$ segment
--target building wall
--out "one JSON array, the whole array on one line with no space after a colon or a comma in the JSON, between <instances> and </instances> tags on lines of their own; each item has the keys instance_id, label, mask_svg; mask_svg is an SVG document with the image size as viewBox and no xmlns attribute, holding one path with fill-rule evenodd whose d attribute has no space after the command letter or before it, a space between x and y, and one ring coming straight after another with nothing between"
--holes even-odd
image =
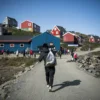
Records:
<instances>
[{"instance_id":1,"label":"building wall","mask_svg":"<svg viewBox=\"0 0 100 100\"><path fill-rule=\"evenodd\" d=\"M54 45L57 51L58 50L60 49L60 40L61 39L57 38L49 33L45 32L46 33L43 33L35 37L33 37L31 44L31 49L34 51L38 51L38 46L41 46L45 43L50 44L54 44Z\"/></svg>"},{"instance_id":2,"label":"building wall","mask_svg":"<svg viewBox=\"0 0 100 100\"><path fill-rule=\"evenodd\" d=\"M73 42L74 40L74 36L68 33L69 34L64 35L63 37L63 41L66 42Z\"/></svg>"},{"instance_id":3,"label":"building wall","mask_svg":"<svg viewBox=\"0 0 100 100\"><path fill-rule=\"evenodd\" d=\"M4 47L0 47L0 51L3 50L9 50L11 52L15 52L17 50L21 51L20 52L24 50L28 47L30 48L30 43L0 43L0 44L4 44ZM10 44L14 44L15 46L14 47L10 47ZM24 47L20 47L20 44L24 44Z\"/></svg>"},{"instance_id":4,"label":"building wall","mask_svg":"<svg viewBox=\"0 0 100 100\"><path fill-rule=\"evenodd\" d=\"M21 28L32 28L33 27L32 22L26 21L25 21L21 23Z\"/></svg>"},{"instance_id":5,"label":"building wall","mask_svg":"<svg viewBox=\"0 0 100 100\"><path fill-rule=\"evenodd\" d=\"M18 23L15 19L8 17L6 17L3 22L4 25L5 23L6 27L14 27L12 26L17 27Z\"/></svg>"},{"instance_id":6,"label":"building wall","mask_svg":"<svg viewBox=\"0 0 100 100\"><path fill-rule=\"evenodd\" d=\"M21 29L26 31L30 31L33 32L33 23L29 21L25 21L21 23Z\"/></svg>"},{"instance_id":7,"label":"building wall","mask_svg":"<svg viewBox=\"0 0 100 100\"><path fill-rule=\"evenodd\" d=\"M3 29L1 25L0 28L0 35L3 35Z\"/></svg>"},{"instance_id":8,"label":"building wall","mask_svg":"<svg viewBox=\"0 0 100 100\"><path fill-rule=\"evenodd\" d=\"M51 34L55 36L60 38L60 31L57 27L53 27L55 28L51 31Z\"/></svg>"},{"instance_id":9,"label":"building wall","mask_svg":"<svg viewBox=\"0 0 100 100\"><path fill-rule=\"evenodd\" d=\"M95 41L95 39L93 38L89 38L89 42L94 43Z\"/></svg>"},{"instance_id":10,"label":"building wall","mask_svg":"<svg viewBox=\"0 0 100 100\"><path fill-rule=\"evenodd\" d=\"M25 22L21 23L21 28L22 30L29 31L34 32L32 31L36 32L40 32L40 26L39 26L36 24L29 21L23 21Z\"/></svg>"},{"instance_id":11,"label":"building wall","mask_svg":"<svg viewBox=\"0 0 100 100\"><path fill-rule=\"evenodd\" d=\"M33 31L38 32L40 32L40 26L39 26L34 23L33 24Z\"/></svg>"}]
</instances>

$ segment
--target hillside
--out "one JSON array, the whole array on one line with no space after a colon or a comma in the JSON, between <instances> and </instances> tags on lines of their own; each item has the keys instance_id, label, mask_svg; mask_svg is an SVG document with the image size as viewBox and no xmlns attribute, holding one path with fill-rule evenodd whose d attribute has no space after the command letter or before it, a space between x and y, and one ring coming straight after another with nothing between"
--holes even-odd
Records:
<instances>
[{"instance_id":1,"label":"hillside","mask_svg":"<svg viewBox=\"0 0 100 100\"><path fill-rule=\"evenodd\" d=\"M89 37L92 35L88 35L78 32L70 31L68 31L75 34L81 37L82 41L81 49L82 51L86 51L90 49L89 48L92 50L98 47L100 47L100 43L96 42L97 43L89 43ZM67 49L76 48L78 47L68 47L68 44L63 42L62 38L61 40L61 46L64 48L69 48ZM99 38L100 38L99 36L93 35L92 36L96 39Z\"/></svg>"},{"instance_id":2,"label":"hillside","mask_svg":"<svg viewBox=\"0 0 100 100\"><path fill-rule=\"evenodd\" d=\"M75 34L81 37L82 39L82 45L81 50L83 51L87 51L89 48L89 46L91 50L95 48L100 46L100 43L89 43L89 39L90 35L88 35L78 32L70 31L70 32ZM9 34L16 35L31 35L35 36L41 33L33 32L23 31L23 30L15 28L9 28L7 29ZM77 47L68 47L68 44L63 42L63 39L60 39L60 43L63 48L68 48L66 49L70 48L68 49L75 48ZM93 36L97 38L98 37L100 36Z\"/></svg>"},{"instance_id":3,"label":"hillside","mask_svg":"<svg viewBox=\"0 0 100 100\"><path fill-rule=\"evenodd\" d=\"M41 33L36 32L32 32L24 31L20 29L14 28L7 28L9 34L16 35L31 35L35 36L39 34Z\"/></svg>"}]
</instances>

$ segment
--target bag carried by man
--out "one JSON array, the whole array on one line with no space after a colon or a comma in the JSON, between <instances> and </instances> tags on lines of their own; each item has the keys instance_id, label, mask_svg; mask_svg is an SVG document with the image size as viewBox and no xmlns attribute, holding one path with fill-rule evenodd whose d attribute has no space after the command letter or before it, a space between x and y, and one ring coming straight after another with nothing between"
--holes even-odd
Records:
<instances>
[{"instance_id":1,"label":"bag carried by man","mask_svg":"<svg viewBox=\"0 0 100 100\"><path fill-rule=\"evenodd\" d=\"M56 58L51 50L50 50L46 58L46 67L53 67L57 64L56 59Z\"/></svg>"}]
</instances>

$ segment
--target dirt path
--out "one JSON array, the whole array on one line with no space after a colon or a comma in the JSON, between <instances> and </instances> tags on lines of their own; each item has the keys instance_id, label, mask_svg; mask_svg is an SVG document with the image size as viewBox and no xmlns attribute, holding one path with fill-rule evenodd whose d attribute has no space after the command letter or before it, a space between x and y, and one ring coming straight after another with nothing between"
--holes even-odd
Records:
<instances>
[{"instance_id":1,"label":"dirt path","mask_svg":"<svg viewBox=\"0 0 100 100\"><path fill-rule=\"evenodd\" d=\"M15 84L12 85L9 91L10 92L8 98L5 100L100 100L100 79L95 78L85 73L84 72L77 69L77 64L74 62L66 62L66 61L71 59L70 56L62 56L62 59L57 59L58 64L56 67L56 71L54 83L53 92L48 92L48 88L46 86L45 78L45 74L44 69L43 62L40 63L34 67L34 69L28 72L20 77L16 80Z\"/></svg>"},{"instance_id":2,"label":"dirt path","mask_svg":"<svg viewBox=\"0 0 100 100\"><path fill-rule=\"evenodd\" d=\"M77 51L78 55L82 55L92 52L100 51L100 48L97 48L91 51Z\"/></svg>"}]
</instances>

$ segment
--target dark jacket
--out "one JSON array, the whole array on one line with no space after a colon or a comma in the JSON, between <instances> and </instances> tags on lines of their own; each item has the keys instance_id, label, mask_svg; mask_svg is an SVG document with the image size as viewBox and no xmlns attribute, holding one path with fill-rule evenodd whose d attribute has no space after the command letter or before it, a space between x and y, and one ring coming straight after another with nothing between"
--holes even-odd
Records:
<instances>
[{"instance_id":1,"label":"dark jacket","mask_svg":"<svg viewBox=\"0 0 100 100\"><path fill-rule=\"evenodd\" d=\"M71 53L72 58L74 54L74 50L72 48Z\"/></svg>"},{"instance_id":2,"label":"dark jacket","mask_svg":"<svg viewBox=\"0 0 100 100\"><path fill-rule=\"evenodd\" d=\"M45 48L44 47L41 51L39 58L38 59L40 63L43 59L44 61L44 67L46 64L46 58L49 52L49 49Z\"/></svg>"}]
</instances>

